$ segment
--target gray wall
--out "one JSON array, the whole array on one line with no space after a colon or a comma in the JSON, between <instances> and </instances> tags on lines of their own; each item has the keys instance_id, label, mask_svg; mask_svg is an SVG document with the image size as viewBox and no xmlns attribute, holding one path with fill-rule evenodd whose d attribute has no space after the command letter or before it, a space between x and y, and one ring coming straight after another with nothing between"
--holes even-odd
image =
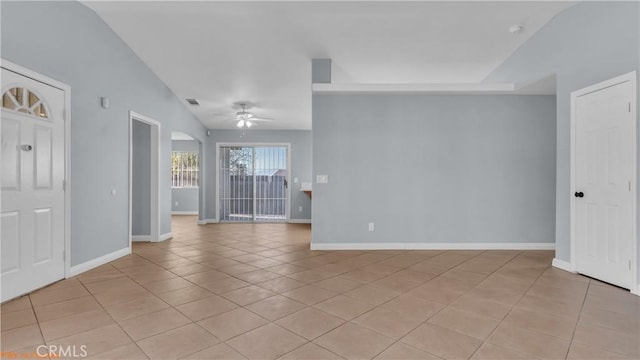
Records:
<instances>
[{"instance_id":1,"label":"gray wall","mask_svg":"<svg viewBox=\"0 0 640 360\"><path fill-rule=\"evenodd\" d=\"M171 206L172 211L181 212L192 212L197 213L199 209L199 188L172 188L171 193L172 193ZM172 140L172 151L199 152L199 143L194 140Z\"/></svg>"},{"instance_id":2,"label":"gray wall","mask_svg":"<svg viewBox=\"0 0 640 360\"><path fill-rule=\"evenodd\" d=\"M555 179L555 100L553 96L441 95L313 95L313 175L329 175L329 184L314 184L312 243L552 243L554 239ZM368 222L375 222L375 232L368 232Z\"/></svg>"},{"instance_id":3,"label":"gray wall","mask_svg":"<svg viewBox=\"0 0 640 360\"><path fill-rule=\"evenodd\" d=\"M128 247L128 189L129 135L128 112L132 110L161 122L160 186L161 234L171 230L170 148L170 131L181 131L201 140L205 137L203 126L183 105L175 96L132 51L94 12L78 2L13 2L1 1L1 50L3 58L66 83L72 87L71 112L71 265L77 265L121 249ZM100 96L108 96L112 102L109 109L100 109ZM111 189L116 189L116 196L111 195Z\"/></svg>"},{"instance_id":4,"label":"gray wall","mask_svg":"<svg viewBox=\"0 0 640 360\"><path fill-rule=\"evenodd\" d=\"M150 227L151 211L150 207L151 195L150 182L151 184L151 128L148 124L137 121L133 121L132 126L132 235L150 235L151 231Z\"/></svg>"},{"instance_id":5,"label":"gray wall","mask_svg":"<svg viewBox=\"0 0 640 360\"><path fill-rule=\"evenodd\" d=\"M215 179L217 175L215 161L216 143L291 143L291 178L289 182L291 188L290 213L292 220L301 219L311 219L311 201L307 195L299 190L302 182L311 182L311 162L312 132L301 130L261 130L249 129L243 137L241 130L212 130L212 134L207 140L207 146L209 154L206 166L207 170L206 177L211 180L206 183L206 219L214 219L216 215L215 195L217 191ZM297 177L299 181L296 185L292 180ZM297 211L299 206L303 208L302 212Z\"/></svg>"},{"instance_id":6,"label":"gray wall","mask_svg":"<svg viewBox=\"0 0 640 360\"><path fill-rule=\"evenodd\" d=\"M640 69L639 49L639 2L607 2L582 2L560 13L520 48L487 78L487 82L514 82L525 83L555 73L557 77L557 132L556 227L555 234L556 244L556 257L566 261L570 260L570 224L569 211L571 198L570 177L570 92L625 73Z\"/></svg>"}]
</instances>

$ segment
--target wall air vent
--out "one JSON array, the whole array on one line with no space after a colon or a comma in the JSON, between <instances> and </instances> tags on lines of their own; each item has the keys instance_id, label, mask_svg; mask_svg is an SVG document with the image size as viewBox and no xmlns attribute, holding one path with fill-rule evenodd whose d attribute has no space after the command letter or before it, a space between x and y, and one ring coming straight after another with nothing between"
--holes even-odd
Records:
<instances>
[{"instance_id":1,"label":"wall air vent","mask_svg":"<svg viewBox=\"0 0 640 360\"><path fill-rule=\"evenodd\" d=\"M187 102L192 105L197 106L199 105L199 103L196 99L190 98L189 98L185 100L187 101Z\"/></svg>"}]
</instances>

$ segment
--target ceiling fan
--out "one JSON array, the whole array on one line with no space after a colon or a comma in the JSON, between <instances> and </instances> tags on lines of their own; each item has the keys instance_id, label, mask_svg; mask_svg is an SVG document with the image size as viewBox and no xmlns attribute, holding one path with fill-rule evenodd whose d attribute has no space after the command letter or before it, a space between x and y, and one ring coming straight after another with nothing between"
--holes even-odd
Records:
<instances>
[{"instance_id":1,"label":"ceiling fan","mask_svg":"<svg viewBox=\"0 0 640 360\"><path fill-rule=\"evenodd\" d=\"M237 112L234 121L236 121L236 127L243 129L247 129L253 126L257 122L266 122L273 121L273 119L269 118L256 117L251 113L247 111L247 104L242 103L238 105L242 106L242 110Z\"/></svg>"}]
</instances>

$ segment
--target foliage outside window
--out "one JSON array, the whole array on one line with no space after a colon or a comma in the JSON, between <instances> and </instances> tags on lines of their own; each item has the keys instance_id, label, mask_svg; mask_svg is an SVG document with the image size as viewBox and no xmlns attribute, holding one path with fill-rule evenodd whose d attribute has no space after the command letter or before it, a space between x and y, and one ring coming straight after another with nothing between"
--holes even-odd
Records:
<instances>
[{"instance_id":1,"label":"foliage outside window","mask_svg":"<svg viewBox=\"0 0 640 360\"><path fill-rule=\"evenodd\" d=\"M197 152L184 152L174 151L172 154L172 188L195 188L199 187L199 160Z\"/></svg>"}]
</instances>

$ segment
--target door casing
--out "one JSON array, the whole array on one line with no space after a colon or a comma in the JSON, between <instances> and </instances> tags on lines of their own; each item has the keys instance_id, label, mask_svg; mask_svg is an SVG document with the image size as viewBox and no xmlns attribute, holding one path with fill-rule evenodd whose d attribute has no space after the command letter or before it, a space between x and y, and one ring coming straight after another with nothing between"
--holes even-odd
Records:
<instances>
[{"instance_id":1,"label":"door casing","mask_svg":"<svg viewBox=\"0 0 640 360\"><path fill-rule=\"evenodd\" d=\"M576 191L576 182L577 178L576 171L576 136L577 114L576 110L577 98L594 92L626 82L631 82L632 85L631 104L630 108L632 116L635 120L632 125L634 135L633 140L633 154L631 188L632 204L632 225L633 253L631 259L632 283L630 287L630 292L640 296L640 291L638 281L638 249L637 188L638 135L637 118L637 73L634 71L611 79L571 92L570 137L570 180L571 188L569 193L570 209L570 255L571 257L570 268L572 272L577 272L576 255L576 246L577 240L575 234L575 199L572 192Z\"/></svg>"},{"instance_id":2,"label":"door casing","mask_svg":"<svg viewBox=\"0 0 640 360\"><path fill-rule=\"evenodd\" d=\"M128 219L129 249L132 249L132 183L133 163L132 159L133 153L132 147L133 137L133 121L138 121L150 125L151 131L151 175L150 228L149 241L156 242L160 241L160 197L161 193L160 188L160 178L161 130L161 123L149 117L137 113L133 111L129 111L129 167L128 212L129 212Z\"/></svg>"}]
</instances>

